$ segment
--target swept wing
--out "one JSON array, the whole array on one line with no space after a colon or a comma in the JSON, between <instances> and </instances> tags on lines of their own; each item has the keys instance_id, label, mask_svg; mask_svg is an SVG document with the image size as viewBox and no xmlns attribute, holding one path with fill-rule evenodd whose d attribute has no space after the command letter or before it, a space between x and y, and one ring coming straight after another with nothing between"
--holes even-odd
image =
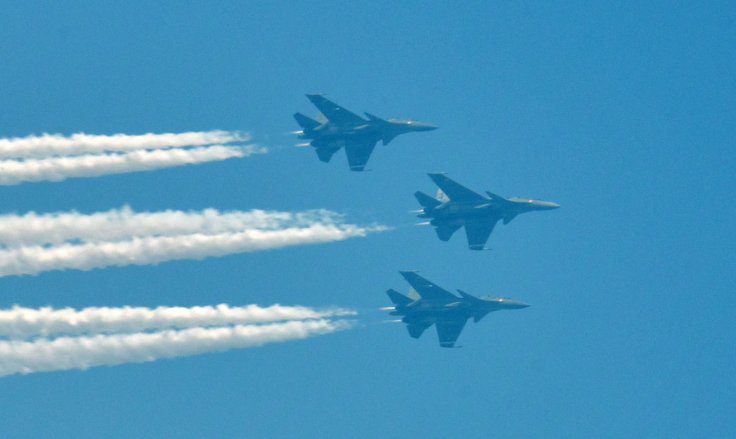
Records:
<instances>
[{"instance_id":1,"label":"swept wing","mask_svg":"<svg viewBox=\"0 0 736 439\"><path fill-rule=\"evenodd\" d=\"M467 318L457 318L444 320L440 320L436 323L437 333L441 347L454 347L454 345L462 331L467 321Z\"/></svg>"},{"instance_id":2,"label":"swept wing","mask_svg":"<svg viewBox=\"0 0 736 439\"><path fill-rule=\"evenodd\" d=\"M414 272L401 271L400 273L406 280L419 294L422 300L427 300L433 302L448 303L457 302L460 298L446 290L438 286Z\"/></svg>"},{"instance_id":3,"label":"swept wing","mask_svg":"<svg viewBox=\"0 0 736 439\"><path fill-rule=\"evenodd\" d=\"M474 250L482 250L494 228L497 220L493 219L487 219L483 220L466 220L465 227L466 234L469 247Z\"/></svg>"},{"instance_id":4,"label":"swept wing","mask_svg":"<svg viewBox=\"0 0 736 439\"><path fill-rule=\"evenodd\" d=\"M321 95L315 95L307 95L308 98L331 123L342 126L352 126L365 124L367 121L356 114L333 102Z\"/></svg>"},{"instance_id":5,"label":"swept wing","mask_svg":"<svg viewBox=\"0 0 736 439\"><path fill-rule=\"evenodd\" d=\"M372 153L376 143L371 140L351 140L345 142L345 150L349 166L352 171L363 171Z\"/></svg>"},{"instance_id":6,"label":"swept wing","mask_svg":"<svg viewBox=\"0 0 736 439\"><path fill-rule=\"evenodd\" d=\"M435 183L450 200L460 202L488 202L487 198L459 184L443 174L429 174L430 177Z\"/></svg>"}]
</instances>

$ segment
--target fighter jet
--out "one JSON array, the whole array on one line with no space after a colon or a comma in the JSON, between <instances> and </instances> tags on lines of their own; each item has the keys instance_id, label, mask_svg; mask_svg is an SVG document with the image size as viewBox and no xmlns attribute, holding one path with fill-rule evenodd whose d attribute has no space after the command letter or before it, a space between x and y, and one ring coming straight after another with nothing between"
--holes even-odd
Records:
<instances>
[{"instance_id":1,"label":"fighter jet","mask_svg":"<svg viewBox=\"0 0 736 439\"><path fill-rule=\"evenodd\" d=\"M425 223L436 227L436 232L440 240L447 242L460 227L464 225L470 250L483 250L488 239L499 219L506 225L519 214L537 210L549 210L559 208L559 204L516 197L508 199L486 191L487 196L481 195L463 186L441 173L429 173L429 177L439 186L436 197L432 197L420 191L415 192L415 196L423 208L417 211L419 218L431 220Z\"/></svg>"},{"instance_id":2,"label":"fighter jet","mask_svg":"<svg viewBox=\"0 0 736 439\"><path fill-rule=\"evenodd\" d=\"M294 117L303 130L294 132L301 139L306 139L311 141L300 146L314 146L319 159L324 162L329 162L332 157L340 148L344 146L351 171L363 171L376 144L380 139L385 146L392 141L398 135L409 132L435 130L436 126L411 120L383 119L365 112L366 119L353 113L348 110L318 94L307 94L307 98L318 108L321 113L317 120L296 112Z\"/></svg>"},{"instance_id":3,"label":"fighter jet","mask_svg":"<svg viewBox=\"0 0 736 439\"><path fill-rule=\"evenodd\" d=\"M400 273L412 287L407 297L391 288L386 292L395 306L383 309L389 310L391 315L403 316L401 321L407 324L407 328L411 337L419 338L426 329L435 324L441 347L452 348L462 331L467 320L472 317L475 323L491 312L506 309L519 309L528 307L529 305L506 298L494 298L487 296L475 297L458 289L461 298L447 291L412 271L401 271Z\"/></svg>"}]
</instances>

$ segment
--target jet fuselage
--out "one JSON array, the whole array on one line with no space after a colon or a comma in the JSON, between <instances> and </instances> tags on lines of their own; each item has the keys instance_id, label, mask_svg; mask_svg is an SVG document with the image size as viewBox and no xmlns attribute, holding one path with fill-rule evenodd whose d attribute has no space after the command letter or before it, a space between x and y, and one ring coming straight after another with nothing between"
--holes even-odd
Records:
<instances>
[{"instance_id":1,"label":"jet fuselage","mask_svg":"<svg viewBox=\"0 0 736 439\"><path fill-rule=\"evenodd\" d=\"M503 219L506 224L519 214L537 210L546 210L560 207L556 203L518 198L512 198L499 203L489 198L484 202L466 202L446 201L435 207L424 207L418 215L419 218L430 219L432 225L446 224L461 225L466 221L480 219L480 220L495 221Z\"/></svg>"},{"instance_id":2,"label":"jet fuselage","mask_svg":"<svg viewBox=\"0 0 736 439\"><path fill-rule=\"evenodd\" d=\"M376 144L380 140L385 145L389 143L397 136L404 133L415 131L429 131L437 128L431 125L411 120L383 119L366 112L364 117L354 113L318 94L308 94L307 98L320 110L320 115L316 120L298 112L292 115L303 130L295 132L299 138L309 140L309 143L298 145L313 147L320 161L327 163L337 151L344 148L350 170L359 172L364 170Z\"/></svg>"},{"instance_id":3,"label":"jet fuselage","mask_svg":"<svg viewBox=\"0 0 736 439\"><path fill-rule=\"evenodd\" d=\"M429 324L433 324L439 321L451 319L460 319L465 320L472 317L476 322L490 312L508 309L519 309L529 307L526 304L506 298L479 297L467 296L450 303L436 303L423 299L412 302L407 305L398 305L389 313L393 315L402 316L402 322L407 323L423 322Z\"/></svg>"},{"instance_id":4,"label":"jet fuselage","mask_svg":"<svg viewBox=\"0 0 736 439\"><path fill-rule=\"evenodd\" d=\"M404 295L390 288L387 293L394 306L383 308L393 315L402 317L401 322L406 323L410 337L419 338L426 329L433 325L436 325L440 346L448 348L455 347L455 343L469 318L477 322L490 312L505 309L516 309L525 308L529 305L504 298L495 298L487 296L477 297L457 289L460 297L438 286L432 282L412 271L401 271L400 273L413 288L408 295Z\"/></svg>"},{"instance_id":5,"label":"jet fuselage","mask_svg":"<svg viewBox=\"0 0 736 439\"><path fill-rule=\"evenodd\" d=\"M339 127L326 123L313 130L304 130L299 136L300 139L312 140L311 144L315 147L341 147L346 142L351 140L356 141L362 141L374 143L378 142L383 136L382 132L377 127L367 124L354 127Z\"/></svg>"},{"instance_id":6,"label":"jet fuselage","mask_svg":"<svg viewBox=\"0 0 736 439\"><path fill-rule=\"evenodd\" d=\"M382 141L384 145L389 143L398 135L414 131L428 131L437 128L431 125L409 120L404 121L386 120L376 120L367 121L363 124L351 126L341 126L327 122L313 129L306 129L299 133L298 138L312 140L312 146L319 147L338 147L347 142L353 141L371 143Z\"/></svg>"}]
</instances>

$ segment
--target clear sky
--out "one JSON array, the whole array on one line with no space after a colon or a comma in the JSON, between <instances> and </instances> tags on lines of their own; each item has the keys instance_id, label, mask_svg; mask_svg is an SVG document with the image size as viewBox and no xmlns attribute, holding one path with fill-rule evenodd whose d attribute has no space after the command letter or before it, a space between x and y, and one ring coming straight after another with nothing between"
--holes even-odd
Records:
<instances>
[{"instance_id":1,"label":"clear sky","mask_svg":"<svg viewBox=\"0 0 736 439\"><path fill-rule=\"evenodd\" d=\"M736 404L735 188L736 12L733 2L463 2L168 2L12 2L5 3L0 19L0 138L51 133L130 134L220 129L249 131L270 153L249 158L149 172L0 187L1 212L102 211L128 204L137 211L216 208L225 210L325 208L345 213L350 223L390 225L393 230L343 242L156 265L0 278L0 306L113 306L289 304L354 307L361 312L358 328L335 334L258 348L147 363L0 378L1 437L734 437ZM491 235L489 252L469 252L462 234L443 244L428 227L415 227L413 191L435 191L425 172L444 171L471 188L559 202L560 210L523 215ZM327 166L311 150L294 148L292 112L315 113L303 93L321 92L353 111L425 120L441 127L430 133L409 134L376 149L365 173L350 173L342 152ZM415 269L447 289L512 297L533 305L528 309L495 313L465 329L457 349L440 349L433 331L414 341L400 325L383 323L387 288L408 289L397 270Z\"/></svg>"}]
</instances>

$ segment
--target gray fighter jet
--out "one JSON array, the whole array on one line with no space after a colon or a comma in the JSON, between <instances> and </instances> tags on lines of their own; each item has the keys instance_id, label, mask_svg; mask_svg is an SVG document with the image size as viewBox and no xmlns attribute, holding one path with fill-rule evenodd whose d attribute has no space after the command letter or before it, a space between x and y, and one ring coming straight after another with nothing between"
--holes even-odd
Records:
<instances>
[{"instance_id":1,"label":"gray fighter jet","mask_svg":"<svg viewBox=\"0 0 736 439\"><path fill-rule=\"evenodd\" d=\"M388 144L398 135L409 132L435 130L436 126L411 120L383 119L365 112L366 119L353 113L348 110L318 94L308 94L307 98L318 108L321 114L317 120L308 117L301 113L295 113L294 117L303 130L295 132L300 139L306 139L311 141L300 146L314 146L319 159L324 162L329 162L332 157L340 148L344 146L351 171L363 171L376 143L381 140L384 145Z\"/></svg>"},{"instance_id":2,"label":"gray fighter jet","mask_svg":"<svg viewBox=\"0 0 736 439\"><path fill-rule=\"evenodd\" d=\"M395 306L383 309L389 310L391 315L402 316L402 322L406 323L410 336L418 339L426 329L435 324L441 347L453 348L467 320L472 317L475 323L479 321L490 312L507 309L522 309L530 305L504 298L494 298L487 296L475 297L458 289L461 298L447 291L428 280L411 271L401 271L400 273L412 287L407 297L392 289L386 291Z\"/></svg>"},{"instance_id":3,"label":"gray fighter jet","mask_svg":"<svg viewBox=\"0 0 736 439\"><path fill-rule=\"evenodd\" d=\"M505 225L522 213L538 210L549 210L559 208L559 204L522 198L505 198L487 191L487 197L479 194L463 186L441 173L429 173L429 177L440 187L435 198L419 191L415 192L415 196L424 209L417 211L419 218L430 219L427 223L435 227L439 239L447 242L460 227L464 225L470 250L483 250L485 245L497 222L502 219Z\"/></svg>"}]
</instances>

